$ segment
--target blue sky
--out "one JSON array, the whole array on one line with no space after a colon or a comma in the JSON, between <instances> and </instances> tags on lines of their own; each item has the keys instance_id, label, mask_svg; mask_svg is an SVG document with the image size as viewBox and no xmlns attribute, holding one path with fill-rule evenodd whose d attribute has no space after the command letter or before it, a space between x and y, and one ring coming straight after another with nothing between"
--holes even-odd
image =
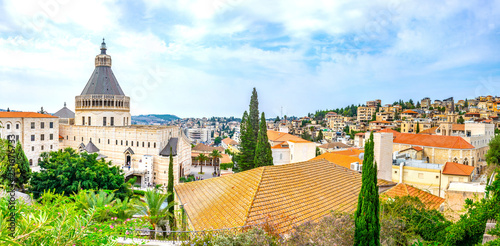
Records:
<instances>
[{"instance_id":1,"label":"blue sky","mask_svg":"<svg viewBox=\"0 0 500 246\"><path fill-rule=\"evenodd\" d=\"M66 101L73 110L75 96L80 94L94 69L94 58L104 36L113 62L113 70L123 90L132 99L132 114L165 113L186 117L221 116L240 116L248 107L252 87L256 87L259 94L260 109L270 118L279 115L283 106L283 114L301 116L319 109L343 107L352 104L363 104L366 100L380 99L385 103L408 99L419 100L424 97L443 99L453 96L456 100L490 94L500 96L500 1L311 1L295 0L255 1L251 0L107 1L52 0L16 1L0 1L0 107L28 111L38 110L42 105L48 112L56 112Z\"/></svg>"}]
</instances>

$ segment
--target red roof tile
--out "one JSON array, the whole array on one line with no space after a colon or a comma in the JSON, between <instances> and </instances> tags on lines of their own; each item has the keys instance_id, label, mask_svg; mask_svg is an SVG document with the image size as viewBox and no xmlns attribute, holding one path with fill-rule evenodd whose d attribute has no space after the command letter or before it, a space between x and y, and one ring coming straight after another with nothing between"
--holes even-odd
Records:
<instances>
[{"instance_id":1,"label":"red roof tile","mask_svg":"<svg viewBox=\"0 0 500 246\"><path fill-rule=\"evenodd\" d=\"M451 162L446 162L442 172L443 174L452 175L460 175L467 176L471 175L474 170L474 168L475 167L462 164Z\"/></svg>"},{"instance_id":2,"label":"red roof tile","mask_svg":"<svg viewBox=\"0 0 500 246\"><path fill-rule=\"evenodd\" d=\"M0 112L0 118L58 118L58 117L46 114L42 114L34 112Z\"/></svg>"},{"instance_id":3,"label":"red roof tile","mask_svg":"<svg viewBox=\"0 0 500 246\"><path fill-rule=\"evenodd\" d=\"M399 183L399 184L385 191L381 196L383 199L407 196L418 197L429 209L438 209L445 200L438 196L433 195L429 193L414 187L403 183Z\"/></svg>"},{"instance_id":4,"label":"red roof tile","mask_svg":"<svg viewBox=\"0 0 500 246\"><path fill-rule=\"evenodd\" d=\"M406 133L399 133L395 131L392 131L395 137L394 139L394 143L405 144L410 145L425 146L441 148L460 149L474 149L474 146L469 143L461 137L457 136L430 135L426 135ZM382 132L391 132L389 131L385 130L384 130L378 132Z\"/></svg>"}]
</instances>

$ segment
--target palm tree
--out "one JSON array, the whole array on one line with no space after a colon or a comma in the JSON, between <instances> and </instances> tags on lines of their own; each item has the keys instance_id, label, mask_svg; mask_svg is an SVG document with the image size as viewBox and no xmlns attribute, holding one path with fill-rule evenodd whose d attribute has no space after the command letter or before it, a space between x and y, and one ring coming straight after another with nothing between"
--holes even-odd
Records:
<instances>
[{"instance_id":1,"label":"palm tree","mask_svg":"<svg viewBox=\"0 0 500 246\"><path fill-rule=\"evenodd\" d=\"M204 162L210 159L209 158L209 157L205 155L202 152L196 159L200 162L206 163ZM204 166L200 163L200 174L203 173L202 167Z\"/></svg>"},{"instance_id":2,"label":"palm tree","mask_svg":"<svg viewBox=\"0 0 500 246\"><path fill-rule=\"evenodd\" d=\"M163 193L156 189L150 189L145 192L144 197L144 202L142 201L137 202L134 207L139 215L143 215L146 221L148 221L152 228L152 230L150 233L150 239L155 239L155 232L158 227L167 229L165 228L168 223L168 218L174 215L167 210L174 205L174 202L169 203L166 207L162 208L162 204L164 203L167 198L169 194Z\"/></svg>"},{"instance_id":3,"label":"palm tree","mask_svg":"<svg viewBox=\"0 0 500 246\"><path fill-rule=\"evenodd\" d=\"M222 158L222 156L219 150L213 150L210 154L209 156L213 158L214 160L218 160L216 162L216 164L220 164L219 163L220 158ZM214 174L216 171L216 165L214 165Z\"/></svg>"}]
</instances>

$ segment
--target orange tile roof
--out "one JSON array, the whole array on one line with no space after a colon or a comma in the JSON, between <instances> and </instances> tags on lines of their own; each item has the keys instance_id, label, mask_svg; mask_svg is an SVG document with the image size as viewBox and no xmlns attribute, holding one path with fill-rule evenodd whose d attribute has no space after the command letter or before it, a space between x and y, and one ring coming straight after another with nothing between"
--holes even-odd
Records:
<instances>
[{"instance_id":1,"label":"orange tile roof","mask_svg":"<svg viewBox=\"0 0 500 246\"><path fill-rule=\"evenodd\" d=\"M418 133L419 134L426 134L431 135L436 134L436 131L438 127L431 127L431 128L424 130Z\"/></svg>"},{"instance_id":2,"label":"orange tile roof","mask_svg":"<svg viewBox=\"0 0 500 246\"><path fill-rule=\"evenodd\" d=\"M183 204L189 219L194 230L200 230L217 229L259 224L268 221L277 227L278 232L285 233L289 231L294 224L300 224L306 221L314 221L319 219L333 211L352 212L356 209L358 196L361 186L361 174L336 165L324 160L310 160L310 161L274 166L259 167L251 170L230 175L176 185L175 191L179 200Z\"/></svg>"},{"instance_id":3,"label":"orange tile roof","mask_svg":"<svg viewBox=\"0 0 500 246\"><path fill-rule=\"evenodd\" d=\"M394 138L395 137L400 134L401 134L401 133L392 129L383 129L377 132L382 133L393 133Z\"/></svg>"},{"instance_id":4,"label":"orange tile roof","mask_svg":"<svg viewBox=\"0 0 500 246\"><path fill-rule=\"evenodd\" d=\"M224 139L221 141L228 145L238 145L238 143L234 140L228 137Z\"/></svg>"},{"instance_id":5,"label":"orange tile roof","mask_svg":"<svg viewBox=\"0 0 500 246\"><path fill-rule=\"evenodd\" d=\"M271 141L277 142L294 140L297 141L305 141L305 140L301 138L287 133L270 130L267 131L268 137L268 139Z\"/></svg>"},{"instance_id":6,"label":"orange tile roof","mask_svg":"<svg viewBox=\"0 0 500 246\"><path fill-rule=\"evenodd\" d=\"M350 164L355 162L362 163L362 160L357 157L353 156L338 154L334 152L327 152L325 153L320 155L310 160L316 160L323 159L346 168L350 169L351 168Z\"/></svg>"},{"instance_id":7,"label":"orange tile roof","mask_svg":"<svg viewBox=\"0 0 500 246\"><path fill-rule=\"evenodd\" d=\"M346 150L333 151L332 153L338 154L340 155L344 155L358 157L360 153L364 153L364 150L362 149L351 148Z\"/></svg>"},{"instance_id":8,"label":"orange tile roof","mask_svg":"<svg viewBox=\"0 0 500 246\"><path fill-rule=\"evenodd\" d=\"M452 130L455 131L465 131L465 124L452 124Z\"/></svg>"},{"instance_id":9,"label":"orange tile roof","mask_svg":"<svg viewBox=\"0 0 500 246\"><path fill-rule=\"evenodd\" d=\"M430 135L420 134L404 133L394 132L396 133L393 133L395 137L393 141L395 143L411 145L424 146L435 147L439 148L462 149L474 149L474 146L469 143L461 137L457 136ZM388 131L382 130L381 132L390 132Z\"/></svg>"},{"instance_id":10,"label":"orange tile roof","mask_svg":"<svg viewBox=\"0 0 500 246\"><path fill-rule=\"evenodd\" d=\"M289 147L288 142L282 142L280 143L275 145L270 148L274 149L288 149Z\"/></svg>"},{"instance_id":11,"label":"orange tile roof","mask_svg":"<svg viewBox=\"0 0 500 246\"><path fill-rule=\"evenodd\" d=\"M418 113L412 110L406 110L401 113L403 114L418 114Z\"/></svg>"},{"instance_id":12,"label":"orange tile roof","mask_svg":"<svg viewBox=\"0 0 500 246\"><path fill-rule=\"evenodd\" d=\"M385 121L372 121L371 123L370 121L370 125L372 123L380 123L389 124L393 122Z\"/></svg>"},{"instance_id":13,"label":"orange tile roof","mask_svg":"<svg viewBox=\"0 0 500 246\"><path fill-rule=\"evenodd\" d=\"M220 163L232 163L232 160L229 155L225 154L221 154L222 156L221 160L220 158Z\"/></svg>"},{"instance_id":14,"label":"orange tile roof","mask_svg":"<svg viewBox=\"0 0 500 246\"><path fill-rule=\"evenodd\" d=\"M475 167L462 164L451 162L446 162L442 172L443 174L452 175L458 175L467 176L471 175L474 170L474 168Z\"/></svg>"},{"instance_id":15,"label":"orange tile roof","mask_svg":"<svg viewBox=\"0 0 500 246\"><path fill-rule=\"evenodd\" d=\"M433 195L429 193L414 187L403 183L400 183L395 186L389 189L382 193L380 197L383 199L399 197L410 196L417 197L430 209L438 209L445 200L445 199L438 196Z\"/></svg>"},{"instance_id":16,"label":"orange tile roof","mask_svg":"<svg viewBox=\"0 0 500 246\"><path fill-rule=\"evenodd\" d=\"M198 143L195 147L192 148L192 151L205 152L212 152L214 150L218 150L220 152L224 152L224 148L220 147L213 147L206 145L202 143Z\"/></svg>"},{"instance_id":17,"label":"orange tile roof","mask_svg":"<svg viewBox=\"0 0 500 246\"><path fill-rule=\"evenodd\" d=\"M58 117L46 114L42 114L34 112L0 112L0 118L58 118Z\"/></svg>"}]
</instances>

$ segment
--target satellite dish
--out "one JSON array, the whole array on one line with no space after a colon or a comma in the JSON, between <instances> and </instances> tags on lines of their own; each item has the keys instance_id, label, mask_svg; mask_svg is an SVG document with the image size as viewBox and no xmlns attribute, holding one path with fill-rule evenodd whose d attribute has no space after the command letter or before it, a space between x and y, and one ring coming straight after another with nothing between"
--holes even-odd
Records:
<instances>
[{"instance_id":1,"label":"satellite dish","mask_svg":"<svg viewBox=\"0 0 500 246\"><path fill-rule=\"evenodd\" d=\"M360 153L359 155L359 159L362 160L364 159L364 153Z\"/></svg>"}]
</instances>

